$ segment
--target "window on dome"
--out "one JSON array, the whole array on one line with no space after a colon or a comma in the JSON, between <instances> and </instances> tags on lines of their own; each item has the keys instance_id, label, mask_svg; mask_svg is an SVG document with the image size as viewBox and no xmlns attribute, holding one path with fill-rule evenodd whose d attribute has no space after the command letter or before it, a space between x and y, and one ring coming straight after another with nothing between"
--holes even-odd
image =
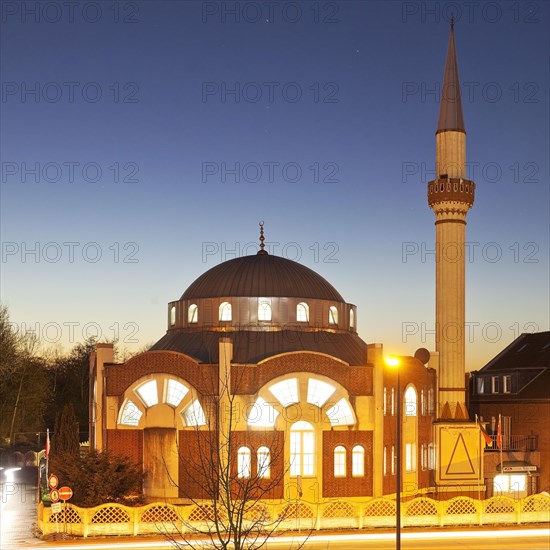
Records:
<instances>
[{"instance_id":1,"label":"window on dome","mask_svg":"<svg viewBox=\"0 0 550 550\"><path fill-rule=\"evenodd\" d=\"M336 307L334 306L330 306L329 311L329 324L332 324L337 325L338 323L338 311Z\"/></svg>"},{"instance_id":2,"label":"window on dome","mask_svg":"<svg viewBox=\"0 0 550 550\"><path fill-rule=\"evenodd\" d=\"M354 328L355 324L355 314L353 309L350 309L349 320L349 322L350 328Z\"/></svg>"},{"instance_id":3,"label":"window on dome","mask_svg":"<svg viewBox=\"0 0 550 550\"><path fill-rule=\"evenodd\" d=\"M175 325L176 321L176 307L174 306L172 306L170 312L170 325L173 326Z\"/></svg>"},{"instance_id":4,"label":"window on dome","mask_svg":"<svg viewBox=\"0 0 550 550\"><path fill-rule=\"evenodd\" d=\"M257 465L258 477L263 478L270 478L271 457L269 448L265 446L258 447L257 456Z\"/></svg>"},{"instance_id":5,"label":"window on dome","mask_svg":"<svg viewBox=\"0 0 550 550\"><path fill-rule=\"evenodd\" d=\"M191 304L188 309L188 323L197 323L198 321L198 306L195 304Z\"/></svg>"},{"instance_id":6,"label":"window on dome","mask_svg":"<svg viewBox=\"0 0 550 550\"><path fill-rule=\"evenodd\" d=\"M365 452L364 447L360 445L355 445L352 450L352 476L357 477L363 477L365 472Z\"/></svg>"},{"instance_id":7,"label":"window on dome","mask_svg":"<svg viewBox=\"0 0 550 550\"><path fill-rule=\"evenodd\" d=\"M185 385L173 379L168 379L166 385L166 391L165 402L174 407L177 407L188 392L189 390Z\"/></svg>"},{"instance_id":8,"label":"window on dome","mask_svg":"<svg viewBox=\"0 0 550 550\"><path fill-rule=\"evenodd\" d=\"M322 407L334 392L335 392L336 388L330 384L313 378L308 379L308 387L307 402L317 406Z\"/></svg>"},{"instance_id":9,"label":"window on dome","mask_svg":"<svg viewBox=\"0 0 550 550\"><path fill-rule=\"evenodd\" d=\"M224 302L220 304L219 309L219 320L222 321L231 321L232 319L232 307L230 303L228 302Z\"/></svg>"},{"instance_id":10,"label":"window on dome","mask_svg":"<svg viewBox=\"0 0 550 550\"><path fill-rule=\"evenodd\" d=\"M417 394L415 389L412 385L407 388L405 392L405 416L417 416Z\"/></svg>"},{"instance_id":11,"label":"window on dome","mask_svg":"<svg viewBox=\"0 0 550 550\"><path fill-rule=\"evenodd\" d=\"M156 380L151 380L139 386L136 390L136 392L139 396L143 402L146 407L150 407L158 403L157 384Z\"/></svg>"},{"instance_id":12,"label":"window on dome","mask_svg":"<svg viewBox=\"0 0 550 550\"><path fill-rule=\"evenodd\" d=\"M248 425L260 427L273 427L279 413L271 404L265 401L262 397L258 397L258 398L249 412L247 420Z\"/></svg>"},{"instance_id":13,"label":"window on dome","mask_svg":"<svg viewBox=\"0 0 550 550\"><path fill-rule=\"evenodd\" d=\"M296 320L299 322L309 322L309 307L307 303L303 302L302 302L297 305L296 314Z\"/></svg>"},{"instance_id":14,"label":"window on dome","mask_svg":"<svg viewBox=\"0 0 550 550\"><path fill-rule=\"evenodd\" d=\"M196 398L187 409L183 413L183 417L187 426L201 426L206 425L206 419L202 408L198 400Z\"/></svg>"},{"instance_id":15,"label":"window on dome","mask_svg":"<svg viewBox=\"0 0 550 550\"><path fill-rule=\"evenodd\" d=\"M343 398L327 411L327 415L329 419L332 426L343 425L351 425L355 424L355 420L353 412L348 402L345 398Z\"/></svg>"},{"instance_id":16,"label":"window on dome","mask_svg":"<svg viewBox=\"0 0 550 550\"><path fill-rule=\"evenodd\" d=\"M249 447L240 447L237 454L238 462L238 470L237 472L238 478L250 478L251 472L251 453Z\"/></svg>"},{"instance_id":17,"label":"window on dome","mask_svg":"<svg viewBox=\"0 0 550 550\"><path fill-rule=\"evenodd\" d=\"M122 410L120 420L120 424L124 425L133 426L138 426L141 417L143 413L131 400L127 400Z\"/></svg>"},{"instance_id":18,"label":"window on dome","mask_svg":"<svg viewBox=\"0 0 550 550\"><path fill-rule=\"evenodd\" d=\"M337 446L334 450L334 477L346 477L346 451L345 447L341 446Z\"/></svg>"},{"instance_id":19,"label":"window on dome","mask_svg":"<svg viewBox=\"0 0 550 550\"><path fill-rule=\"evenodd\" d=\"M305 421L298 421L290 427L290 476L310 476L314 475L315 465L314 459L315 455L315 443L314 430L312 425Z\"/></svg>"},{"instance_id":20,"label":"window on dome","mask_svg":"<svg viewBox=\"0 0 550 550\"><path fill-rule=\"evenodd\" d=\"M258 321L272 321L272 310L270 300L265 298L260 298L258 304Z\"/></svg>"},{"instance_id":21,"label":"window on dome","mask_svg":"<svg viewBox=\"0 0 550 550\"><path fill-rule=\"evenodd\" d=\"M283 407L286 407L295 403L298 403L299 399L298 394L298 384L296 378L283 380L269 387L272 394L276 397Z\"/></svg>"}]
</instances>

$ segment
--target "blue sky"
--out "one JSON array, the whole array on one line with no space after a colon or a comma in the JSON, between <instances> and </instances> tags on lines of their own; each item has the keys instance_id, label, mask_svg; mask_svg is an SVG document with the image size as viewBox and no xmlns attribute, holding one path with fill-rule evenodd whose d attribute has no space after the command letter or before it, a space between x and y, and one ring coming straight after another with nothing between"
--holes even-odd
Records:
<instances>
[{"instance_id":1,"label":"blue sky","mask_svg":"<svg viewBox=\"0 0 550 550\"><path fill-rule=\"evenodd\" d=\"M434 348L434 217L426 202L426 183L433 175L439 87L446 53L450 12L454 12L470 174L477 184L476 202L468 217L466 317L468 325L467 369L478 369L520 333L549 329L549 9L547 2L280 2L83 2L70 9L65 3L7 2L2 3L1 62L1 161L2 297L16 326L37 329L45 346L57 343L66 346L98 331L132 350L159 339L165 332L167 302L177 299L198 275L222 261L254 250L259 221L265 221L266 241L275 253L305 263L330 281L348 301L358 306L359 335L368 342L383 342L388 352L413 354L418 347Z\"/></svg>"}]
</instances>

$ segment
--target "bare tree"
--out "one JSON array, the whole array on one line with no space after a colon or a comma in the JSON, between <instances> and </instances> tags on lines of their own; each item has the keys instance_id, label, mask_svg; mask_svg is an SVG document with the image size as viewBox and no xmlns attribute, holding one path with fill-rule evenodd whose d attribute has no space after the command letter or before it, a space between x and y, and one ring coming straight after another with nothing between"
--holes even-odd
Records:
<instances>
[{"instance_id":1,"label":"bare tree","mask_svg":"<svg viewBox=\"0 0 550 550\"><path fill-rule=\"evenodd\" d=\"M185 486L180 486L180 494L196 505L192 521L182 519L184 529L174 535L165 530L163 534L178 548L188 547L193 548L204 547L204 540L198 541L196 536L208 537L213 548L243 550L258 550L270 539L284 532L281 524L287 518L284 513L272 518L263 500L284 501L284 478L289 466L285 465L283 432L274 430L236 431L239 415L243 414L242 403L236 394L240 380L231 380L230 367L224 369L220 367L220 374L217 387L207 395L201 395L201 400L208 404L203 419L204 425L193 430L193 448L180 449L179 454L180 467L186 480ZM300 540L288 546L300 549L312 532L307 530L301 532Z\"/></svg>"}]
</instances>

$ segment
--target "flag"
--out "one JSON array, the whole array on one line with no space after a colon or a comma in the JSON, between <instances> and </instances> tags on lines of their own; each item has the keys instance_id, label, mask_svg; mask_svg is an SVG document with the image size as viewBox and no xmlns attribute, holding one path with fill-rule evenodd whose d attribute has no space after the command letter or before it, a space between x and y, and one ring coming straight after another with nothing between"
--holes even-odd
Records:
<instances>
[{"instance_id":1,"label":"flag","mask_svg":"<svg viewBox=\"0 0 550 550\"><path fill-rule=\"evenodd\" d=\"M487 432L483 425L478 420L478 424L482 435L485 441L487 446L492 447L493 442L492 438Z\"/></svg>"},{"instance_id":2,"label":"flag","mask_svg":"<svg viewBox=\"0 0 550 550\"><path fill-rule=\"evenodd\" d=\"M45 450L45 457L48 458L50 450L50 444L49 429L47 429L46 437Z\"/></svg>"},{"instance_id":3,"label":"flag","mask_svg":"<svg viewBox=\"0 0 550 550\"><path fill-rule=\"evenodd\" d=\"M501 420L501 416L499 413L499 419L497 429L497 434L496 443L498 448L501 449L502 449L502 437Z\"/></svg>"}]
</instances>

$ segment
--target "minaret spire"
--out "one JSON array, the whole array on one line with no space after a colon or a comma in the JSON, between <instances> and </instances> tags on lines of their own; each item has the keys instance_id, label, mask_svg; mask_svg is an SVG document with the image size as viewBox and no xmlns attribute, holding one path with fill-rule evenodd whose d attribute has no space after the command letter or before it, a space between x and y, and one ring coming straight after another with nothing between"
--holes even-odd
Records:
<instances>
[{"instance_id":1,"label":"minaret spire","mask_svg":"<svg viewBox=\"0 0 550 550\"><path fill-rule=\"evenodd\" d=\"M257 253L257 255L266 255L269 253L265 250L265 246L264 241L265 240L264 233L264 223L262 220L259 224L260 228L260 238L259 236L260 244L260 249Z\"/></svg>"},{"instance_id":2,"label":"minaret spire","mask_svg":"<svg viewBox=\"0 0 550 550\"><path fill-rule=\"evenodd\" d=\"M465 132L463 116L458 68L456 57L456 50L454 34L454 16L451 16L450 31L445 65L441 93L440 106L437 132L451 130Z\"/></svg>"},{"instance_id":3,"label":"minaret spire","mask_svg":"<svg viewBox=\"0 0 550 550\"><path fill-rule=\"evenodd\" d=\"M452 18L444 75L438 125L436 133L436 179L428 183L428 202L435 214L436 242L436 349L439 355L438 396L438 419L458 419L466 416L465 401L465 240L466 216L474 201L475 183L466 178L466 136L462 111L454 35L454 18Z\"/></svg>"}]
</instances>

